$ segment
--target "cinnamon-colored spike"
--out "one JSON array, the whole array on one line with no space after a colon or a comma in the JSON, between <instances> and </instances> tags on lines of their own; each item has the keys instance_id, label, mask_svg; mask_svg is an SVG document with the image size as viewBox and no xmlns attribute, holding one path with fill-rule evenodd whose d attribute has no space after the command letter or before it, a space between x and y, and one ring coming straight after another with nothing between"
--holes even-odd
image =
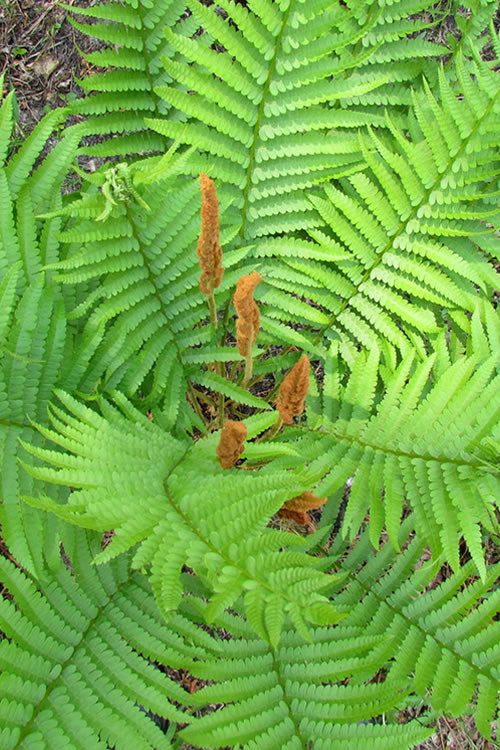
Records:
<instances>
[{"instance_id":1,"label":"cinnamon-colored spike","mask_svg":"<svg viewBox=\"0 0 500 750\"><path fill-rule=\"evenodd\" d=\"M305 353L286 376L281 384L277 401L277 409L281 418L285 424L292 424L293 417L299 415L304 411L305 407L304 401L307 394L309 383L309 371L310 365L308 357Z\"/></svg>"},{"instance_id":2,"label":"cinnamon-colored spike","mask_svg":"<svg viewBox=\"0 0 500 750\"><path fill-rule=\"evenodd\" d=\"M216 452L220 466L224 469L232 468L244 450L244 442L248 433L245 425L241 422L233 420L227 420L222 431L219 443L217 447Z\"/></svg>"},{"instance_id":3,"label":"cinnamon-colored spike","mask_svg":"<svg viewBox=\"0 0 500 750\"><path fill-rule=\"evenodd\" d=\"M215 288L219 286L223 276L222 259L222 250L220 244L219 206L214 182L204 173L200 173L200 179L201 195L202 199L201 208L201 229L196 251L199 258L201 271L200 286L200 291L205 294L211 294Z\"/></svg>"},{"instance_id":4,"label":"cinnamon-colored spike","mask_svg":"<svg viewBox=\"0 0 500 750\"><path fill-rule=\"evenodd\" d=\"M236 324L237 342L239 353L243 356L247 356L252 349L257 338L260 322L260 316L258 307L253 297L253 293L257 285L262 279L261 275L256 271L253 272L240 278L237 283L233 301L238 317Z\"/></svg>"},{"instance_id":5,"label":"cinnamon-colored spike","mask_svg":"<svg viewBox=\"0 0 500 750\"><path fill-rule=\"evenodd\" d=\"M308 525L311 520L308 515L307 511L319 508L325 503L327 498L319 498L307 491L293 498L286 502L278 512L278 517L291 519L302 525Z\"/></svg>"}]
</instances>

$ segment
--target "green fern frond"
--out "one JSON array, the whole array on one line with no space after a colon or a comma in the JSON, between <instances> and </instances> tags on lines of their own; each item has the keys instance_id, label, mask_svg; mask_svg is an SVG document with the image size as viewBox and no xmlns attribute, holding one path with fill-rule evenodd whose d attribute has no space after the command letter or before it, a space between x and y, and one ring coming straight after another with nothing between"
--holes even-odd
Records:
<instances>
[{"instance_id":1,"label":"green fern frond","mask_svg":"<svg viewBox=\"0 0 500 750\"><path fill-rule=\"evenodd\" d=\"M381 399L375 396L379 374L379 353L373 349L369 354L358 353L345 387L328 378L323 395L324 420L321 433L316 433L314 449L310 440L303 440L297 447L310 463L306 474L313 485L323 476L317 490L318 495L333 495L343 489L348 479L353 477L342 532L353 537L370 511L370 537L374 546L378 546L381 531L385 527L391 542L397 550L400 523L406 499L414 510L416 531L427 540L436 559L445 558L456 571L459 566L459 542L463 535L481 577L486 577L481 538L481 527L494 532L498 528L494 519L495 487L498 493L498 470L486 466L478 443L489 434L498 421L500 405L495 355L476 366L475 357L461 358L441 371L433 384L429 380L435 357L416 365L415 356L408 355L385 384L386 391ZM340 366L332 361L327 371L334 372Z\"/></svg>"},{"instance_id":2,"label":"green fern frond","mask_svg":"<svg viewBox=\"0 0 500 750\"><path fill-rule=\"evenodd\" d=\"M496 3L491 0L469 0L461 6L466 10L466 13L457 12L454 16L454 20L459 29L460 35L458 40L451 34L448 35L448 41L452 50L452 55L447 63L449 67L459 54L469 52L472 46L476 46L479 50L488 40L484 37L484 33L492 22L495 13L497 9ZM493 29L492 36L495 34Z\"/></svg>"},{"instance_id":3,"label":"green fern frond","mask_svg":"<svg viewBox=\"0 0 500 750\"><path fill-rule=\"evenodd\" d=\"M428 737L434 712L455 716L474 713L478 730L491 739L498 693L497 567L491 564L489 535L498 533L500 326L497 304L500 89L493 59L498 47L491 0L470 0L465 16L454 0L439 11L427 0L310 0L221 1L217 7L190 0L188 9L173 0L103 0L87 8L67 7L78 30L105 43L99 51L82 56L102 71L81 80L85 97L45 117L20 147L13 147L14 95L7 95L0 109L0 520L4 541L21 568L0 557L0 630L0 747L175 747L192 742L203 748L411 748ZM199 235L199 171L217 179L224 275L216 294L218 317L200 293L196 241ZM252 378L244 390L230 302L239 277L257 270L262 278L255 295L261 319ZM293 366L299 349L310 356L313 371L302 417L284 429L272 408L282 372ZM216 450L224 418L243 419L248 433L239 462L222 470ZM309 490L327 499L304 527L283 522L282 505ZM77 175L88 183L67 195L70 165L80 154L130 157ZM460 37L444 46L428 43L427 29L454 13ZM182 669L204 686L191 694L164 673ZM82 137L101 134L99 142L79 148ZM399 723L417 705L419 722ZM80 121L64 129L70 111ZM153 713L169 724L164 735Z\"/></svg>"},{"instance_id":4,"label":"green fern frond","mask_svg":"<svg viewBox=\"0 0 500 750\"><path fill-rule=\"evenodd\" d=\"M16 198L22 185L24 184L32 169L47 140L51 136L58 125L62 123L68 113L68 109L56 109L46 115L35 127L28 137L12 157L9 161L5 168L5 172L10 191L13 198Z\"/></svg>"},{"instance_id":5,"label":"green fern frond","mask_svg":"<svg viewBox=\"0 0 500 750\"><path fill-rule=\"evenodd\" d=\"M469 318L459 311L471 313L476 303L478 286L488 295L498 284L498 275L485 258L478 257L471 240L474 235L488 234L497 209L491 202L496 194L494 177L499 171L498 156L492 145L498 138L498 114L500 110L500 90L496 76L481 62L475 63L474 75L479 84L474 87L460 57L457 61L463 100L459 101L444 74L440 73L441 102L437 101L426 83L426 92L414 98L414 124L411 142L388 120L393 137L376 135L373 131L359 139L366 168L325 187L324 197L311 194L310 200L324 221L324 228L310 230L311 237L320 242L316 249L310 242L307 257L319 259L317 264L297 259L304 255L301 244L279 240L257 243L254 253L259 257L275 256L277 262L270 265L270 282L283 292L263 295L264 313L273 317L283 315L286 309L289 320L312 329L314 343L323 335L368 346L384 341L404 353L415 345L425 357L422 333L433 338L440 328L443 309L452 316L458 330L470 334ZM315 302L314 318L303 315L296 296Z\"/></svg>"},{"instance_id":6,"label":"green fern frond","mask_svg":"<svg viewBox=\"0 0 500 750\"><path fill-rule=\"evenodd\" d=\"M0 377L0 464L2 473L0 516L3 538L18 561L34 575L42 576L44 572L44 556L54 544L54 526L47 518L19 502L19 494L33 492L33 483L18 464L19 438L40 440L32 426L33 419L46 423L46 408L54 387L59 381L63 360L71 355L71 341L67 334L67 323L63 300L57 289L44 279L40 271L43 262L59 259L60 245L53 234L58 221L38 221L34 212L54 206L61 185L68 172L78 144L75 136L63 134L59 141L43 159L38 158L54 131L66 114L66 110L58 110L44 117L19 149L13 149L9 139L12 126L12 95L8 95L0 110L2 122L0 152L8 155L5 166L0 169L0 258L2 309L0 320L0 346L1 352Z\"/></svg>"},{"instance_id":7,"label":"green fern frond","mask_svg":"<svg viewBox=\"0 0 500 750\"><path fill-rule=\"evenodd\" d=\"M379 685L352 684L351 680L360 671L374 669L372 658L378 639L365 638L361 627L345 629L340 626L335 629L335 639L331 639L329 628L315 628L312 633L313 643L305 646L298 635L289 629L285 631L279 648L271 651L263 641L252 640L249 633L243 638L222 642L223 650L216 658L208 658L192 666L194 676L218 680L216 684L202 689L195 694L197 705L220 701L226 704L222 710L202 717L199 721L180 732L182 738L200 747L211 748L240 745L248 750L305 747L353 748L378 739L384 740L389 747L407 748L429 736L428 728L412 724L403 727L390 723L384 726L369 723L370 719L394 707L402 699L394 681L387 690ZM226 617L225 627L231 628L233 618Z\"/></svg>"},{"instance_id":8,"label":"green fern frond","mask_svg":"<svg viewBox=\"0 0 500 750\"><path fill-rule=\"evenodd\" d=\"M74 114L87 116L86 121L73 127L80 137L92 134L105 136L101 143L91 146L82 146L80 153L100 156L123 155L165 150L166 142L163 137L148 130L143 117L165 115L169 109L154 91L156 86L172 82L170 76L162 69L161 59L176 54L163 37L163 27L175 28L178 34L190 36L196 31L196 26L191 18L180 19L184 9L171 0L142 0L131 7L111 0L88 8L80 8L74 5L63 5L71 14L70 21L79 32L107 43L105 49L92 53L81 53L83 58L92 65L108 69L103 72L95 72L78 81L88 95L71 103L70 111ZM75 20L74 16L97 19L85 24Z\"/></svg>"},{"instance_id":9,"label":"green fern frond","mask_svg":"<svg viewBox=\"0 0 500 750\"><path fill-rule=\"evenodd\" d=\"M305 490L289 471L275 473L270 465L257 472L225 471L219 467L215 453L217 433L194 444L174 438L137 411L122 397L116 396L125 416L115 407L102 401L103 417L59 391L60 400L71 413L52 407L50 415L55 430L39 427L41 435L73 454L58 452L23 442L25 449L50 467L25 466L32 476L42 481L75 488L66 504L60 504L48 497L26 498L30 505L53 513L67 522L96 530L115 529L115 535L110 545L96 557L97 562L105 561L141 543L134 557L133 567L144 569L151 565L151 582L161 610L167 615L178 607L182 592L179 576L183 565L187 564L209 582L213 592L207 611L207 618L212 621L244 593L246 611L252 625L261 637L277 644L284 621L274 617L277 601L305 637L308 632L306 621L322 624L335 622L341 617L319 591L329 585L335 577L323 575L321 561L300 551L302 540L266 527L270 519L286 501ZM202 470L204 478L202 485L194 481Z\"/></svg>"},{"instance_id":10,"label":"green fern frond","mask_svg":"<svg viewBox=\"0 0 500 750\"><path fill-rule=\"evenodd\" d=\"M368 31L378 25L378 12L371 14L363 2L364 13L354 14L329 0L308 7L295 0L276 5L264 0L246 8L223 2L226 19L196 1L188 7L205 34L190 39L165 29L167 40L182 58L180 62L166 57L163 65L178 85L157 87L156 92L172 109L169 119L145 118L148 125L163 135L198 148L189 163L192 175L205 170L225 183L235 206L241 209L240 240L317 226L317 219L302 192L334 176L340 170L358 168L363 164L356 138L348 127L369 122L373 107L390 100L406 108L409 103L409 83L423 72L418 58L443 53L447 49L406 38L411 28L402 29L398 38L405 38L405 48L415 60L410 66L398 61L398 54L387 48L385 60L374 61L374 56L392 42L382 28L374 40L365 43ZM206 32L227 50L222 54L206 48L204 38ZM327 128L340 128L328 133Z\"/></svg>"},{"instance_id":11,"label":"green fern frond","mask_svg":"<svg viewBox=\"0 0 500 750\"><path fill-rule=\"evenodd\" d=\"M19 439L34 440L39 446L42 442L32 426L32 420L38 419L45 422L47 404L58 378L66 346L66 323L63 306L51 288L45 287L40 277L37 282L30 285L19 300L13 300L11 324L2 341L2 365L0 369L0 392L3 396L0 411L0 454L2 482L0 513L3 537L14 555L32 574L43 575L43 546L53 544L53 526L44 515L20 503L20 494L33 492L33 483L18 464ZM64 492L59 492L59 497L65 496Z\"/></svg>"},{"instance_id":12,"label":"green fern frond","mask_svg":"<svg viewBox=\"0 0 500 750\"><path fill-rule=\"evenodd\" d=\"M180 361L182 348L178 343L183 335L191 331L190 343L194 343L193 325L206 318L206 309L198 288L199 276L198 262L194 249L199 229L199 189L194 182L177 183L168 179L138 189L143 203L151 207L149 213L131 197L131 202L119 204L105 221L96 224L95 218L100 214L104 219L105 201L93 198L76 206L75 215L94 212L94 218L77 219L67 231L61 233L60 239L80 249L66 260L50 266L59 281L69 285L80 285L84 294L86 284L91 283L90 289L70 315L74 319L84 316L85 323L80 348L72 365L68 381L72 386L91 391L102 376L111 387L125 386L127 392L135 393L152 369L154 381L150 398L159 398L176 359ZM168 199L175 191L175 201Z\"/></svg>"},{"instance_id":13,"label":"green fern frond","mask_svg":"<svg viewBox=\"0 0 500 750\"><path fill-rule=\"evenodd\" d=\"M405 538L414 521L408 518L401 528L399 540L403 551L398 554L388 543L374 556L369 556L370 538L367 531L342 561L341 568L350 573L351 585L335 597L336 603L351 610L342 627L361 627L365 636L382 638L374 650L382 662L391 659L385 681L408 679L412 689L427 702L437 711L460 717L474 709L477 725L483 734L489 738L497 706L499 684L498 659L499 623L495 621L499 592L492 589L498 576L498 566L491 566L486 572L484 582L477 579L473 560L469 561L440 583L436 581L438 566L426 557L425 536ZM336 540L329 553L339 555L346 544Z\"/></svg>"},{"instance_id":14,"label":"green fern frond","mask_svg":"<svg viewBox=\"0 0 500 750\"><path fill-rule=\"evenodd\" d=\"M181 687L154 667L150 660L170 656L169 635L180 647L184 639L180 633L174 634L162 623L159 614L150 608L141 611L133 605L135 595L147 599L148 593L138 575L129 573L126 564L112 563L98 570L89 563L100 545L83 534L76 536L66 533L72 573L59 561L48 583L37 582L22 572L4 557L0 557L0 580L15 600L0 599L0 625L7 638L0 642L0 745L6 750L30 745L40 747L104 748L108 746L147 748L168 748L173 747L159 728L151 721L146 712L158 714L174 722L185 721L185 715L169 701L189 704L189 696ZM188 646L192 654L199 653L199 648Z\"/></svg>"},{"instance_id":15,"label":"green fern frond","mask_svg":"<svg viewBox=\"0 0 500 750\"><path fill-rule=\"evenodd\" d=\"M263 641L257 641L242 620L226 613L218 623L239 637L221 642L222 650L195 663L189 670L197 677L217 681L194 694L195 704L224 703L222 710L206 716L181 732L182 738L208 748L242 743L245 748L299 747L309 742L315 747L360 747L369 742L396 748L411 748L429 734L424 722L394 725L386 718L405 705L407 694L414 693L438 710L457 716L473 709L482 732L489 737L498 694L497 655L498 623L494 621L499 597L488 590L499 572L492 566L484 583L474 579L474 567L471 561L439 585L433 582L437 572L436 564L427 560L425 542L409 534L413 518L407 519L400 531L399 542L404 551L398 554L387 542L373 556L368 531L349 549L339 536L329 551L333 557L342 556L341 567L350 574L347 581L334 586L333 599L351 612L341 624L332 629L316 628L311 631L312 644L303 645L299 635L286 627L278 648L271 651ZM190 597L181 604L202 621L206 605ZM373 720L381 710L386 714L382 725Z\"/></svg>"},{"instance_id":16,"label":"green fern frond","mask_svg":"<svg viewBox=\"0 0 500 750\"><path fill-rule=\"evenodd\" d=\"M4 166L7 155L11 144L10 140L14 123L14 112L15 94L12 90L4 99L0 108L0 166ZM3 92L4 80L4 73L0 77L0 87Z\"/></svg>"},{"instance_id":17,"label":"green fern frond","mask_svg":"<svg viewBox=\"0 0 500 750\"><path fill-rule=\"evenodd\" d=\"M76 135L65 134L38 165L36 163L49 138L55 136L54 132L67 114L67 110L59 109L48 114L41 120L21 146L11 154L4 166L0 168L0 270L3 276L15 263L22 262L23 276L20 280L20 288L24 289L27 283L34 280L41 267L44 241L40 226L35 219L37 213L50 207L55 198L75 156L77 147ZM12 115L12 98L10 94L3 103L0 112L4 127L0 142L0 152L7 154L10 149L10 132L13 124Z\"/></svg>"}]
</instances>

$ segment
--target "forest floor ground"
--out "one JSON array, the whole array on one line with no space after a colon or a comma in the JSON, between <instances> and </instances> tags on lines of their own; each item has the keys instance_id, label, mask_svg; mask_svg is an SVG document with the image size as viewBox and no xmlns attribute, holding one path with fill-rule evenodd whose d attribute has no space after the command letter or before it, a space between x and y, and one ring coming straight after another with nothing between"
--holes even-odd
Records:
<instances>
[{"instance_id":1,"label":"forest floor ground","mask_svg":"<svg viewBox=\"0 0 500 750\"><path fill-rule=\"evenodd\" d=\"M6 77L5 84L8 91L13 86L16 90L19 112L15 136L21 142L46 112L57 107L63 106L83 93L76 80L86 75L92 68L78 53L78 48L88 52L95 50L98 44L79 33L66 19L67 11L58 5L56 0L0 0L0 74L5 71ZM436 732L427 742L417 746L414 750L500 750L500 745L483 739L476 730L473 719L466 716L458 719L441 718L437 721ZM438 43L444 43L448 34L457 34L454 18L449 16L428 31L427 37ZM426 12L426 21L432 22L442 14L447 2L440 2L435 5L436 16ZM65 0L66 5L86 7L96 4L96 0ZM173 670L168 670L170 676L185 685L186 676ZM406 712L401 717L402 722L415 717ZM7 553L0 540L0 554Z\"/></svg>"}]
</instances>

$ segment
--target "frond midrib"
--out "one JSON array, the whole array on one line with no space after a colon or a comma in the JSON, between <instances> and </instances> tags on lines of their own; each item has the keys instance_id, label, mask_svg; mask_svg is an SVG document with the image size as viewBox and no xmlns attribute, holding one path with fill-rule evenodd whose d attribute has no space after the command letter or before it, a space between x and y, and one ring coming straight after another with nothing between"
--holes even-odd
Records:
<instances>
[{"instance_id":1,"label":"frond midrib","mask_svg":"<svg viewBox=\"0 0 500 750\"><path fill-rule=\"evenodd\" d=\"M35 424L31 423L25 423L13 421L6 419L0 419L0 426L8 428L15 428L22 429L26 428L31 429L37 432L37 428Z\"/></svg>"},{"instance_id":2,"label":"frond midrib","mask_svg":"<svg viewBox=\"0 0 500 750\"><path fill-rule=\"evenodd\" d=\"M249 205L249 197L251 186L251 179L253 171L257 146L259 139L260 128L266 103L266 99L275 70L278 54L281 48L281 43L284 32L287 25L292 6L295 0L290 0L289 6L283 17L282 26L276 40L275 49L274 54L270 62L268 76L264 84L262 96L257 115L257 118L254 126L252 143L250 148L248 165L245 180L245 185L243 192L242 222L239 234L241 245L245 240L245 234L248 216Z\"/></svg>"},{"instance_id":3,"label":"frond midrib","mask_svg":"<svg viewBox=\"0 0 500 750\"><path fill-rule=\"evenodd\" d=\"M156 86L151 73L149 64L150 60L148 58L145 68L145 72L149 85L149 92L154 104L154 114L158 115L160 114L159 103L161 99L155 90ZM143 42L143 48L145 52L149 52L147 45L147 39L145 32L144 19L141 17L140 35Z\"/></svg>"},{"instance_id":4,"label":"frond midrib","mask_svg":"<svg viewBox=\"0 0 500 750\"><path fill-rule=\"evenodd\" d=\"M377 445L364 441L356 436L345 435L335 430L326 428L327 432L322 433L322 437L334 436L337 440L349 442L352 445L356 444L365 449L369 449L375 452L380 452L387 455L393 455L397 457L404 457L413 460L422 460L426 462L432 461L441 464L450 464L460 466L468 466L478 470L487 471L487 467L485 467L484 463L471 461L449 457L437 456L430 454L421 454L398 450L384 445Z\"/></svg>"},{"instance_id":5,"label":"frond midrib","mask_svg":"<svg viewBox=\"0 0 500 750\"><path fill-rule=\"evenodd\" d=\"M298 724L287 695L286 686L286 678L283 678L280 667L280 663L276 656L276 651L270 644L269 646L272 658L273 666L275 672L277 683L280 687L282 691L282 700L286 707L289 718L293 724L295 732L294 733L299 740L303 749L303 750L307 750L307 746L304 742L303 737Z\"/></svg>"},{"instance_id":6,"label":"frond midrib","mask_svg":"<svg viewBox=\"0 0 500 750\"><path fill-rule=\"evenodd\" d=\"M142 243L137 228L136 224L129 205L127 205L126 210L127 218L130 224L132 230L132 234L137 243L138 251L141 255L143 267L146 269L148 280L154 292L154 296L158 301L165 325L168 329L172 337L172 341L176 350L176 357L183 368L184 366L182 359L181 351L177 342L175 334L172 328L170 318L168 315L166 306L163 300L158 286L156 280L151 271L149 259L143 249Z\"/></svg>"}]
</instances>

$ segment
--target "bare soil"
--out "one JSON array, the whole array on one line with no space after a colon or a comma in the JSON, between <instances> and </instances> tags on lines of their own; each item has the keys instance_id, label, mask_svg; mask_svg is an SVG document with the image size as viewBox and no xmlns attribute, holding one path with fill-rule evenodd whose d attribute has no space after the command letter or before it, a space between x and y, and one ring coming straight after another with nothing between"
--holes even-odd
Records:
<instances>
[{"instance_id":1,"label":"bare soil","mask_svg":"<svg viewBox=\"0 0 500 750\"><path fill-rule=\"evenodd\" d=\"M76 30L67 19L67 11L56 4L58 0L0 0L0 73L5 73L4 87L8 90L15 87L19 111L18 133L22 138L41 118L46 111L63 106L82 93L77 81L89 71L90 67L80 55L77 46L87 52L96 49L98 45ZM93 5L95 0L67 0L66 4L85 7Z\"/></svg>"}]
</instances>

